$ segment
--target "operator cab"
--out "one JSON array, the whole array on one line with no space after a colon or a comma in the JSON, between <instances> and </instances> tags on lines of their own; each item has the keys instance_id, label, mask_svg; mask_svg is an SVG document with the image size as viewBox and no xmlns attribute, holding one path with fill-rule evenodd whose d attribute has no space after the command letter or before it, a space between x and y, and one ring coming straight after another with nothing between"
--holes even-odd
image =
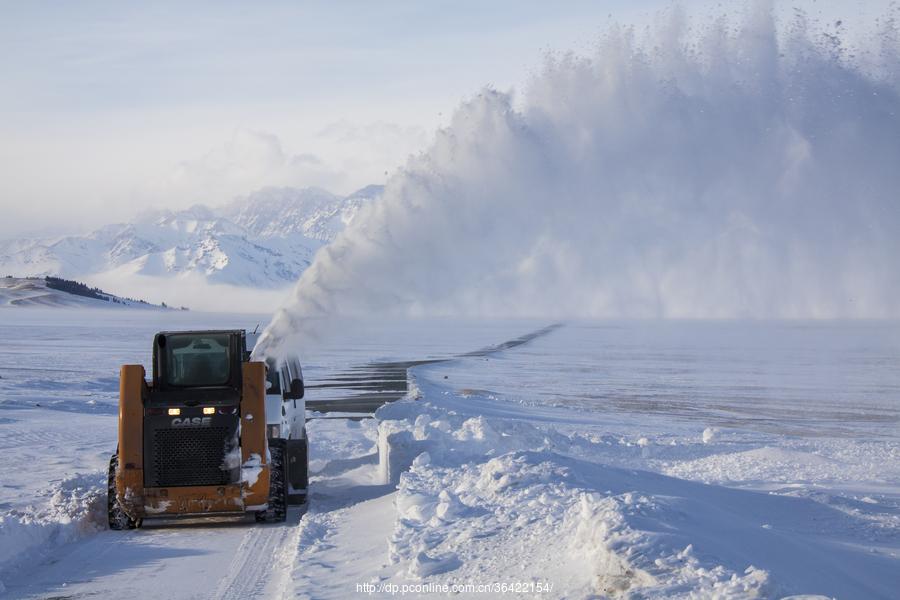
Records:
<instances>
[{"instance_id":1,"label":"operator cab","mask_svg":"<svg viewBox=\"0 0 900 600\"><path fill-rule=\"evenodd\" d=\"M246 356L246 338L243 330L212 331L161 332L154 337L153 368L153 392L150 398L151 404L182 404L189 405L208 404L219 405L236 404L240 397L242 382L242 362Z\"/></svg>"}]
</instances>

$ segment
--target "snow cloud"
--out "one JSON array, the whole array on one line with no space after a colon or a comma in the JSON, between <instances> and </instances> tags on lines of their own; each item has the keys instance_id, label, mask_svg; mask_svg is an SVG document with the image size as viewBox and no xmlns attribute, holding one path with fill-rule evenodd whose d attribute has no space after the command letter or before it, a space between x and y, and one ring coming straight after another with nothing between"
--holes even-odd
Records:
<instances>
[{"instance_id":1,"label":"snow cloud","mask_svg":"<svg viewBox=\"0 0 900 600\"><path fill-rule=\"evenodd\" d=\"M359 123L340 120L308 134L306 145L317 151L292 153L280 137L270 132L245 129L236 130L226 142L196 158L180 162L169 177L160 185L156 196L183 199L210 205L222 204L235 197L266 187L292 186L299 187L317 187L341 194L351 193L365 185L382 182L395 165L402 165L413 152L425 146L428 138L422 127L383 122Z\"/></svg>"},{"instance_id":2,"label":"snow cloud","mask_svg":"<svg viewBox=\"0 0 900 600\"><path fill-rule=\"evenodd\" d=\"M900 186L900 100L898 19L881 18L867 48L847 46L839 23L817 24L800 12L779 28L766 2L750 9L738 25L724 18L699 27L678 10L669 11L645 32L615 25L608 28L590 56L552 55L517 103L510 95L489 89L461 105L427 152L410 160L388 183L382 201L317 256L267 330L265 352L275 352L329 315L374 313L616 317L767 318L899 317L900 223L896 194Z\"/></svg>"},{"instance_id":3,"label":"snow cloud","mask_svg":"<svg viewBox=\"0 0 900 600\"><path fill-rule=\"evenodd\" d=\"M237 195L270 185L280 186L291 185L310 185L331 189L344 186L343 178L338 170L326 163L320 156L310 153L291 154L286 152L279 137L271 133L242 129L236 131L227 142L196 159L184 161L179 164L166 184L168 195L175 195L210 204L218 204Z\"/></svg>"}]
</instances>

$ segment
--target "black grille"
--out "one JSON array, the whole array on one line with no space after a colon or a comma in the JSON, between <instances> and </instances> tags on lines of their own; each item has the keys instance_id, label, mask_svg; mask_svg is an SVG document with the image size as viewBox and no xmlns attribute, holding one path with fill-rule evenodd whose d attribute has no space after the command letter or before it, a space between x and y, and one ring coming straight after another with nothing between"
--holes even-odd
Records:
<instances>
[{"instance_id":1,"label":"black grille","mask_svg":"<svg viewBox=\"0 0 900 600\"><path fill-rule=\"evenodd\" d=\"M155 484L160 487L202 485L223 485L229 483L230 472L222 467L226 450L226 439L230 430L226 427L207 427L203 428L157 429L153 434L153 464Z\"/></svg>"}]
</instances>

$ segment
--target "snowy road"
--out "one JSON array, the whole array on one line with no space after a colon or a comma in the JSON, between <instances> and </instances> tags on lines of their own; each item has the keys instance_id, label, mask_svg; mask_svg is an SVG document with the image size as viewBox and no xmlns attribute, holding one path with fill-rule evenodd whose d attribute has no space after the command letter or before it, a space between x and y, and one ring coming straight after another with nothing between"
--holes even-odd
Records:
<instances>
[{"instance_id":1,"label":"snowy road","mask_svg":"<svg viewBox=\"0 0 900 600\"><path fill-rule=\"evenodd\" d=\"M354 333L358 340L339 340L307 360L311 397L329 400L351 391L395 397L406 389L419 400L395 402L378 411L376 419L316 419L310 422L312 497L306 512L293 509L286 524L261 526L241 520L158 523L130 532L105 531L105 468L115 437L116 369L119 363L144 359L152 331L192 324L239 327L247 317L193 315L182 324L129 317L25 312L0 323L0 334L18 345L0 350L0 580L8 598L365 598L359 587L514 583L552 586L552 592L513 592L509 597L583 597L598 596L778 598L798 593L858 598L891 598L900 586L900 383L900 324L879 324L572 324L522 346L502 346L499 353L468 352L535 329L535 324L410 323ZM403 364L418 361L408 383L395 374L367 383L373 362ZM429 597L420 590L405 597Z\"/></svg>"},{"instance_id":2,"label":"snowy road","mask_svg":"<svg viewBox=\"0 0 900 600\"><path fill-rule=\"evenodd\" d=\"M394 487L379 484L375 454L354 456L373 443L361 433L366 426L352 421L322 421L311 424L317 432L313 449L333 458L317 469L308 516L305 508L290 508L287 523L259 525L251 519L225 519L182 521L147 521L140 530L121 532L103 531L102 473L77 481L79 491L67 497L65 479L52 493L64 496L55 508L36 515L17 535L7 527L5 544L28 543L37 535L38 546L30 548L28 563L18 563L18 570L4 572L3 582L7 598L101 598L112 597L223 598L227 599L292 597L297 581L291 581L294 574L301 582L342 559L365 567L355 575L363 575L370 563L353 560L355 552L377 557L376 549L338 542L331 558L327 553L293 571L299 549L321 549L321 536L330 535L346 513L362 502L363 519L370 520L367 501L378 498L383 512L389 509ZM115 421L107 417L74 416L84 427L72 428L73 415L55 411L26 411L38 417L4 424L0 445L10 449L21 439L44 450L23 457L30 461L47 460L42 451L59 452L61 466L70 467L73 454L92 455L101 461L107 453L108 437L114 434ZM4 472L3 488L23 487L34 472ZM394 521L385 514L382 547ZM357 435L348 441L344 432L348 428ZM97 439L95 426L107 433ZM341 445L348 458L341 458ZM341 439L331 439L329 431Z\"/></svg>"},{"instance_id":3,"label":"snowy road","mask_svg":"<svg viewBox=\"0 0 900 600\"><path fill-rule=\"evenodd\" d=\"M4 574L7 598L106 598L111 597L220 598L224 599L297 597L342 598L348 594L348 581L366 582L387 562L386 541L393 526L394 486L381 484L377 470L377 455L371 452L356 456L372 443L372 424L341 420L314 422L314 448L338 457L319 464L309 508L291 508L286 524L257 525L252 519L225 519L182 521L147 521L142 529L127 532L97 531L61 546L51 535L45 542L45 552L32 553L33 560L18 572ZM368 532L364 538L353 533L362 529ZM102 502L94 498L94 509L102 508ZM93 516L102 522L102 513Z\"/></svg>"},{"instance_id":4,"label":"snowy road","mask_svg":"<svg viewBox=\"0 0 900 600\"><path fill-rule=\"evenodd\" d=\"M242 316L151 313L143 315L104 311L71 312L35 311L5 313L13 318L0 324L6 337L21 340L18 346L0 350L0 450L10 459L0 475L0 508L9 512L0 518L0 563L5 563L0 585L7 598L141 597L208 598L291 597L298 580L309 581L311 573L343 556L353 558L355 545L342 546L335 556L292 571L302 541L318 540L316 532L330 535L346 513L361 504L365 515L370 501L379 502L383 513L389 508L394 486L380 485L372 452L374 441L363 436L349 441L329 438L328 432L344 428L343 423L313 423L310 429L322 432L313 442L313 455L334 457L315 479L310 514L304 519L305 508L292 508L286 524L261 526L250 520L147 521L142 529L130 532L105 531L104 473L116 435L116 372L120 362L146 362L152 332L199 321L211 327L245 326L255 319ZM319 410L362 410L370 413L384 402L398 399L406 393L406 368L428 361L387 361L360 369L351 363L337 363L353 373L353 382L342 381L342 371L308 370L322 378L310 386L310 395L320 400ZM469 336L474 344L484 344L493 337ZM393 521L385 514L384 527L390 530ZM467 347L461 345L448 350L458 353ZM376 557L373 547L364 554ZM335 597L345 594L342 586Z\"/></svg>"},{"instance_id":5,"label":"snowy road","mask_svg":"<svg viewBox=\"0 0 900 600\"><path fill-rule=\"evenodd\" d=\"M379 483L376 454L371 453L349 458L335 458L325 463L314 479L310 508L291 508L286 523L259 525L251 519L224 519L181 521L147 521L142 529L120 532L98 530L61 546L52 534L45 542L45 552L32 553L32 560L17 572L4 574L5 598L209 598L224 599L300 597L321 598L342 598L348 595L350 581L366 582L387 562L386 541L393 526L394 486ZM317 422L316 445L333 453L350 435L351 444L343 449L351 456L372 441L365 436L366 424L338 420ZM93 501L94 508L102 508L102 502ZM353 533L365 529L365 538ZM102 521L102 513L94 516Z\"/></svg>"},{"instance_id":6,"label":"snowy road","mask_svg":"<svg viewBox=\"0 0 900 600\"><path fill-rule=\"evenodd\" d=\"M138 531L125 533L106 531L60 549L21 577L6 579L7 592L11 597L34 598L147 597L151 595L168 598L245 598L263 594L272 598L279 582L271 578L272 566L271 557L291 539L301 514L296 510L284 525L260 527L249 523L207 522L167 526L153 523Z\"/></svg>"},{"instance_id":7,"label":"snowy road","mask_svg":"<svg viewBox=\"0 0 900 600\"><path fill-rule=\"evenodd\" d=\"M7 519L2 530L6 535L4 554L21 551L27 562L15 561L17 569L2 576L8 598L39 598L142 597L157 593L170 598L240 598L275 595L280 580L272 578L273 559L283 547L290 547L303 511L293 508L286 524L260 526L253 519L176 522L148 521L141 530L122 532L104 531L104 472L95 470L108 460L110 439L115 439L115 419L105 415L83 415L36 409L14 410L0 432L0 450L6 454L14 452L20 465L43 465L36 469L3 470L2 485L5 495L34 486L38 477L61 470L90 473L49 483L46 491L38 491L37 495L49 495L49 507L12 509L25 515L24 524L15 529ZM10 497L6 505L20 504Z\"/></svg>"}]
</instances>

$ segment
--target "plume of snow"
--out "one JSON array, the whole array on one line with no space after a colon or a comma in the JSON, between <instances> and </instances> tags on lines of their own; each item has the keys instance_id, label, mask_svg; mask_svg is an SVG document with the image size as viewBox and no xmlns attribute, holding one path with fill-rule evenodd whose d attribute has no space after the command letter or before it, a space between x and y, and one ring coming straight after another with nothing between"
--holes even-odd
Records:
<instances>
[{"instance_id":1,"label":"plume of snow","mask_svg":"<svg viewBox=\"0 0 900 600\"><path fill-rule=\"evenodd\" d=\"M628 27L610 26L590 56L552 55L517 103L511 95L488 89L462 104L428 150L414 158L388 182L382 198L318 254L264 334L257 353L276 353L334 315L407 314L455 314L488 316L750 318L900 317L900 201L900 49L897 18L880 19L871 36L878 47L866 51L844 47L839 28L812 23L801 13L783 27L777 26L767 3L750 6L739 27L724 18L699 28L677 9L666 14L655 27L641 34Z\"/></svg>"}]
</instances>

